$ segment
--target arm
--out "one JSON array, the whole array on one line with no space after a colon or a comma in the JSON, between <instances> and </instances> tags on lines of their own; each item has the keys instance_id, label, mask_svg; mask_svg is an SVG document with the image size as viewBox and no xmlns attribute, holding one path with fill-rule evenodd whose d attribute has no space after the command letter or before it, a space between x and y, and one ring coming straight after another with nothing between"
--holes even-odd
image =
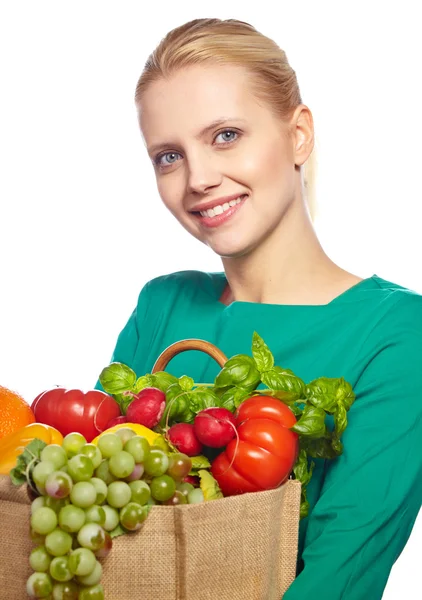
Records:
<instances>
[{"instance_id":1,"label":"arm","mask_svg":"<svg viewBox=\"0 0 422 600\"><path fill-rule=\"evenodd\" d=\"M282 600L304 600L308 598L323 598L327 600L381 600L392 567L402 551L409 537L422 502L422 303L420 297L413 297L404 308L396 307L390 317L394 322L389 338L378 342L377 352L367 360L367 364L356 386L357 398L349 413L349 424L343 436L344 453L332 463L327 461L326 477L318 500L310 516L303 555L304 568L284 596Z\"/></svg>"}]
</instances>

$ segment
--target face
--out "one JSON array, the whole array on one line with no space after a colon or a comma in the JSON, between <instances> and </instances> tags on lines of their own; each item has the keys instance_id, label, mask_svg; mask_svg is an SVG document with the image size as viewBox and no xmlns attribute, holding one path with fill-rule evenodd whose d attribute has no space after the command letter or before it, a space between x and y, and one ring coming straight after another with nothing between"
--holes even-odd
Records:
<instances>
[{"instance_id":1,"label":"face","mask_svg":"<svg viewBox=\"0 0 422 600\"><path fill-rule=\"evenodd\" d=\"M297 198L300 180L295 153L297 134L254 95L248 73L242 67L226 66L195 66L175 74L169 79L158 80L149 86L138 105L140 126L147 149L154 166L159 194L165 205L188 232L214 250L221 257L245 256L277 232L289 207Z\"/></svg>"}]
</instances>

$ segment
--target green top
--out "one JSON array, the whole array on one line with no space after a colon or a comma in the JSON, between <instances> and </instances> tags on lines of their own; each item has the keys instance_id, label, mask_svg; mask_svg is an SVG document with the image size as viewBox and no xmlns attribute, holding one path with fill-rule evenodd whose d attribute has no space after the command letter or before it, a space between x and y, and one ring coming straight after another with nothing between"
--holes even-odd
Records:
<instances>
[{"instance_id":1,"label":"green top","mask_svg":"<svg viewBox=\"0 0 422 600\"><path fill-rule=\"evenodd\" d=\"M362 281L326 305L278 305L235 301L227 307L218 300L227 282L224 273L209 273L186 271L163 276L149 281L141 291L137 306L119 336L112 360L128 364L139 376L150 372L158 356L170 344L186 338L199 338L215 343L228 357L240 353L251 354L252 335L255 330L266 342L273 354L277 365L290 369L306 382L319 377L344 377L354 388L357 398L349 413L349 424L343 436L344 453L333 461L317 460L313 476L308 488L309 516L300 523L298 574L283 600L304 600L312 597L327 600L381 600L391 568L408 540L422 501L422 296L375 275ZM176 376L187 374L197 382L212 382L220 368L209 356L196 350L178 354L165 369Z\"/></svg>"}]
</instances>

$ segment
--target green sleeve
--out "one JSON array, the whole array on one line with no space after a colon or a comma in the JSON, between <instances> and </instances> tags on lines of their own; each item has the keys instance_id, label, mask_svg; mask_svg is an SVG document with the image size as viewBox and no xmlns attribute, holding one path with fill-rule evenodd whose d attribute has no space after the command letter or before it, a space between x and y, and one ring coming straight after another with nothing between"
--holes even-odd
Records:
<instances>
[{"instance_id":1,"label":"green sleeve","mask_svg":"<svg viewBox=\"0 0 422 600\"><path fill-rule=\"evenodd\" d=\"M131 367L139 342L139 330L147 309L148 291L149 284L147 283L140 292L137 304L124 327L119 334L114 350L111 357L110 362L120 362ZM94 388L104 391L99 380L98 380Z\"/></svg>"},{"instance_id":2,"label":"green sleeve","mask_svg":"<svg viewBox=\"0 0 422 600\"><path fill-rule=\"evenodd\" d=\"M323 598L327 600L381 600L392 567L406 544L422 503L422 304L420 296L405 297L404 307L395 306L389 315L387 323L380 323L373 329L376 351L365 357L367 345L363 340L361 351L362 359L366 365L356 386L356 400L349 413L349 424L343 436L344 453L333 462L327 461L325 478L320 496L310 516L302 557L305 566L284 596L282 600L304 600L308 598Z\"/></svg>"}]
</instances>

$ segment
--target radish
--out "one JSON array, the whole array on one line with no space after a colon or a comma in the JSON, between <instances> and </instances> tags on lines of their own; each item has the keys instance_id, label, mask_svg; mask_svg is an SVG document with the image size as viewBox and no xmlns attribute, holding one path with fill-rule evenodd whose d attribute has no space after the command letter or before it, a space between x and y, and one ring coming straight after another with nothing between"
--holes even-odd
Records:
<instances>
[{"instance_id":1,"label":"radish","mask_svg":"<svg viewBox=\"0 0 422 600\"><path fill-rule=\"evenodd\" d=\"M177 423L170 428L167 433L167 436L172 445L176 447L178 451L187 455L188 456L196 456L200 454L202 450L202 445L198 440L194 432L194 427L192 424L184 423Z\"/></svg>"},{"instance_id":2,"label":"radish","mask_svg":"<svg viewBox=\"0 0 422 600\"><path fill-rule=\"evenodd\" d=\"M212 448L219 448L225 446L236 436L235 417L227 408L212 407L200 411L196 416L194 422L194 429L196 436L201 443Z\"/></svg>"},{"instance_id":3,"label":"radish","mask_svg":"<svg viewBox=\"0 0 422 600\"><path fill-rule=\"evenodd\" d=\"M116 425L117 425L128 422L125 416L122 415L109 420L106 426L106 429L108 429Z\"/></svg>"},{"instance_id":4,"label":"radish","mask_svg":"<svg viewBox=\"0 0 422 600\"><path fill-rule=\"evenodd\" d=\"M199 476L189 475L187 475L183 480L184 483L189 483L195 487L199 487L200 483L200 479Z\"/></svg>"},{"instance_id":5,"label":"radish","mask_svg":"<svg viewBox=\"0 0 422 600\"><path fill-rule=\"evenodd\" d=\"M137 423L151 429L158 424L165 410L166 398L164 393L160 390L152 387L142 389L138 394L134 394L134 398L127 408L126 418L128 422Z\"/></svg>"}]
</instances>

